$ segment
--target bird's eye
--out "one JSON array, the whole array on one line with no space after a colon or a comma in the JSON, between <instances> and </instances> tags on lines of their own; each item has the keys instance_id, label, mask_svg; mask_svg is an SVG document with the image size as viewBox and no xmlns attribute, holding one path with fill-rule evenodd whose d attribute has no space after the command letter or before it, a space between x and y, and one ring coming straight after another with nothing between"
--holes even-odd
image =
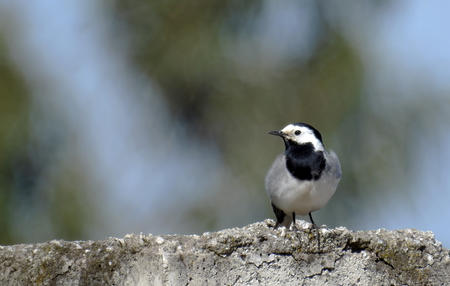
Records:
<instances>
[{"instance_id":1,"label":"bird's eye","mask_svg":"<svg viewBox=\"0 0 450 286\"><path fill-rule=\"evenodd\" d=\"M301 132L300 130L296 130L294 134L298 136L299 134L300 136Z\"/></svg>"}]
</instances>

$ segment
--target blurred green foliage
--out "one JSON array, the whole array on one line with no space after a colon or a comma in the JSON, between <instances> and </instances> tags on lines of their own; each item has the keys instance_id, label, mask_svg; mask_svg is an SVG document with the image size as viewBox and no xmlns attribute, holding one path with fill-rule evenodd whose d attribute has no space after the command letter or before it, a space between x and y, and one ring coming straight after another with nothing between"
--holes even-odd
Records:
<instances>
[{"instance_id":1,"label":"blurred green foliage","mask_svg":"<svg viewBox=\"0 0 450 286\"><path fill-rule=\"evenodd\" d=\"M30 100L23 81L14 69L12 69L8 61L6 52L3 44L0 40L0 145L0 242L12 243L15 239L12 232L12 219L11 214L13 191L16 184L14 173L14 169L20 159L26 151L29 137L29 128L28 121Z\"/></svg>"},{"instance_id":2,"label":"blurred green foliage","mask_svg":"<svg viewBox=\"0 0 450 286\"><path fill-rule=\"evenodd\" d=\"M44 146L32 134L32 98L21 74L14 70L4 44L0 41L0 231L0 244L7 244L48 239L54 236L69 239L76 239L82 237L85 232L85 228L93 218L87 218L87 213L93 214L92 209L84 192L86 186L82 184L84 176L80 173L83 168L76 164L76 158L72 158L71 162L64 164L58 163L57 151L61 144L53 138L47 138L48 144Z\"/></svg>"},{"instance_id":3,"label":"blurred green foliage","mask_svg":"<svg viewBox=\"0 0 450 286\"><path fill-rule=\"evenodd\" d=\"M325 19L319 19L321 29L319 43L313 54L307 62L293 61L281 68L264 68L263 60L249 61L252 65L246 68L228 55L238 53L232 49L241 39L242 30L246 28L237 24L253 21L261 2L221 1L201 1L194 4L182 4L171 1L118 1L117 15L126 22L132 32L134 41L133 57L136 64L161 86L173 112L178 118L191 124L191 128L198 134L215 141L228 156L224 158L246 158L236 154L242 151L238 144L249 146L247 140L259 140L262 133L268 129L277 128L286 123L299 120L311 122L325 131L334 130L350 111L357 106L361 89L362 69L357 56L346 41L335 31L328 27ZM237 167L242 166L241 162L236 162ZM256 153L263 151L255 148Z\"/></svg>"}]
</instances>

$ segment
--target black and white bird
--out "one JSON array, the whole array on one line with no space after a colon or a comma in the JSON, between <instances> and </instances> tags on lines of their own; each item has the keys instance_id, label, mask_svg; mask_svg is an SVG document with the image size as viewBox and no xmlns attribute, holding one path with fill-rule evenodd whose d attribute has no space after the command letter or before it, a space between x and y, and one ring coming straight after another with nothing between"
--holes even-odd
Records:
<instances>
[{"instance_id":1,"label":"black and white bird","mask_svg":"<svg viewBox=\"0 0 450 286\"><path fill-rule=\"evenodd\" d=\"M341 177L341 169L339 160L336 154L332 151L326 151L319 131L310 125L305 123L295 123L289 124L279 131L272 131L268 134L279 136L283 139L285 146L285 152L277 156L266 176L265 181L266 190L270 198L271 202L277 220L276 227L283 225L288 227L292 222L295 228L295 215L309 215L312 224L316 226L310 213L323 207L329 200L335 192Z\"/></svg>"}]
</instances>

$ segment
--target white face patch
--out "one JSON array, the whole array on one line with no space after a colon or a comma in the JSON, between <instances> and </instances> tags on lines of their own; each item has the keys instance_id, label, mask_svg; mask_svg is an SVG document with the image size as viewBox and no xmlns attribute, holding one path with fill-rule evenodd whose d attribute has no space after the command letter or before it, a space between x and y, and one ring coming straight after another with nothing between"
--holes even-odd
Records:
<instances>
[{"instance_id":1,"label":"white face patch","mask_svg":"<svg viewBox=\"0 0 450 286\"><path fill-rule=\"evenodd\" d=\"M324 151L324 147L322 143L320 141L314 134L312 130L304 126L298 126L291 124L289 124L282 129L281 132L285 134L284 136L285 138L298 143L299 144L301 144L312 143L316 151Z\"/></svg>"}]
</instances>

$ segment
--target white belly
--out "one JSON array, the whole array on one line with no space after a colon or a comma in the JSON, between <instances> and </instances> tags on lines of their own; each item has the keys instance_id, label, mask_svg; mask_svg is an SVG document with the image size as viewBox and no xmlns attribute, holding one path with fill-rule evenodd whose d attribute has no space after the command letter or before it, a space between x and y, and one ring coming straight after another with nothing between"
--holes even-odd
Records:
<instances>
[{"instance_id":1,"label":"white belly","mask_svg":"<svg viewBox=\"0 0 450 286\"><path fill-rule=\"evenodd\" d=\"M273 203L287 214L294 212L299 215L305 215L321 208L326 204L335 192L339 181L339 179L329 176L322 176L318 181L301 181L291 176L286 176L276 185L276 189L271 191L270 196Z\"/></svg>"}]
</instances>

